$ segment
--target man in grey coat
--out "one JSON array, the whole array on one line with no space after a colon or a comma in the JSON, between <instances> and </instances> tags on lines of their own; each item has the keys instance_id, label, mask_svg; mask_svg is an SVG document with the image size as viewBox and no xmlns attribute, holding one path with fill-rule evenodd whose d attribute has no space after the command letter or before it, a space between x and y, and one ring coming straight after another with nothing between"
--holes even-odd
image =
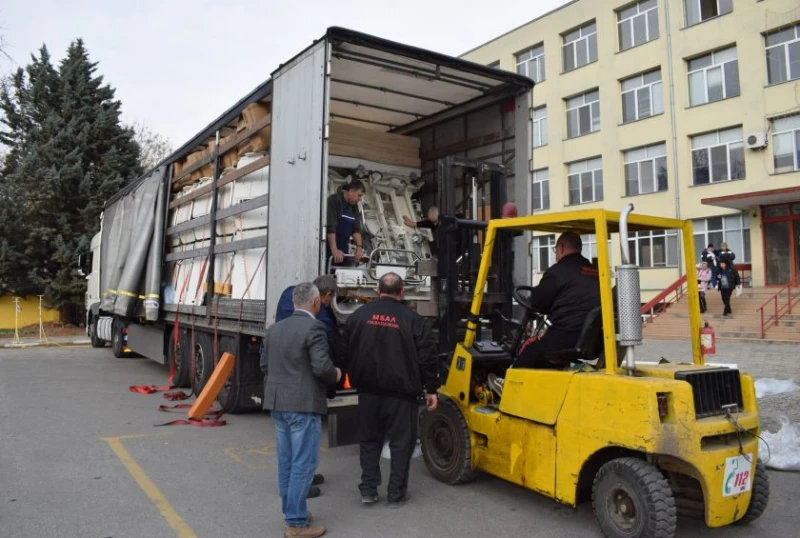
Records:
<instances>
[{"instance_id":1,"label":"man in grey coat","mask_svg":"<svg viewBox=\"0 0 800 538\"><path fill-rule=\"evenodd\" d=\"M325 527L310 525L306 499L319 459L321 432L321 415L327 413L326 386L341 379L341 372L331 361L325 325L316 319L321 304L319 291L313 283L301 283L295 287L292 297L295 310L291 316L271 326L266 332L261 367L265 380L263 409L270 410L277 434L278 470L279 491L286 525L284 537L317 538L325 533Z\"/></svg>"}]
</instances>

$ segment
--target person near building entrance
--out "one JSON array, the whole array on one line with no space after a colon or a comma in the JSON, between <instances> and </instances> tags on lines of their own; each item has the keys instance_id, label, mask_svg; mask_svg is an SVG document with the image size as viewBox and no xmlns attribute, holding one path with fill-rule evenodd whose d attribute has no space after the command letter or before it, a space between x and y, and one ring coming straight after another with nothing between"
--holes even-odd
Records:
<instances>
[{"instance_id":1,"label":"person near building entrance","mask_svg":"<svg viewBox=\"0 0 800 538\"><path fill-rule=\"evenodd\" d=\"M337 292L338 287L335 278L331 275L321 275L313 281L319 291L321 306L316 318L325 324L330 351L331 359L336 367L341 367L338 355L340 344L339 334L336 324L335 317L330 306ZM277 308L275 322L279 322L291 316L295 310L292 296L296 286L289 286L283 292L280 297ZM321 493L319 485L324 483L324 476L320 474L315 474L307 496L311 498L318 497ZM337 385L329 385L326 397L331 398L335 397Z\"/></svg>"},{"instance_id":2,"label":"person near building entrance","mask_svg":"<svg viewBox=\"0 0 800 538\"><path fill-rule=\"evenodd\" d=\"M735 289L740 283L740 276L733 265L722 259L719 263L719 268L717 278L717 283L724 306L723 316L727 316L732 314L730 302L731 296Z\"/></svg>"},{"instance_id":3,"label":"person near building entrance","mask_svg":"<svg viewBox=\"0 0 800 538\"><path fill-rule=\"evenodd\" d=\"M706 293L708 290L711 277L711 271L708 266L707 262L702 262L697 265L697 277L699 292L700 312L705 313L707 309Z\"/></svg>"},{"instance_id":4,"label":"person near building entrance","mask_svg":"<svg viewBox=\"0 0 800 538\"><path fill-rule=\"evenodd\" d=\"M434 411L438 405L439 367L436 357L436 344L429 325L424 319L401 302L404 291L402 278L394 273L387 273L378 281L378 299L357 309L346 322L343 337L343 348L348 374L359 395L359 422L361 481L359 488L363 504L373 504L378 501L378 487L381 483L380 459L384 440L388 438L391 453L390 476L387 489L387 499L390 507L398 507L408 500L408 481L410 464L417 438L418 400L425 390L428 410Z\"/></svg>"},{"instance_id":5,"label":"person near building entrance","mask_svg":"<svg viewBox=\"0 0 800 538\"><path fill-rule=\"evenodd\" d=\"M327 250L326 259L333 257L333 266L350 265L345 259L349 253L351 237L356 245L355 256L351 259L356 262L363 256L362 219L358 205L363 197L365 190L363 183L359 179L355 179L341 187L341 191L330 195L327 200L326 219L326 244Z\"/></svg>"},{"instance_id":6,"label":"person near building entrance","mask_svg":"<svg viewBox=\"0 0 800 538\"><path fill-rule=\"evenodd\" d=\"M600 289L597 269L582 254L582 241L579 235L571 232L565 232L558 239L555 246L556 264L546 270L539 284L530 295L529 302L539 313L546 314L552 325L540 340L529 340L522 345L513 368L547 368L552 366L544 358L546 353L574 347L577 343L584 322L589 312L600 305Z\"/></svg>"},{"instance_id":7,"label":"person near building entrance","mask_svg":"<svg viewBox=\"0 0 800 538\"><path fill-rule=\"evenodd\" d=\"M319 459L321 435L321 416L327 412L325 386L337 382L343 373L332 364L324 324L316 319L321 303L318 289L311 283L300 283L293 290L294 314L268 328L264 338L264 350L260 365L265 377L263 408L270 411L276 429L279 491L286 526L283 536L315 538L325 533L325 527L310 525L306 500Z\"/></svg>"},{"instance_id":8,"label":"person near building entrance","mask_svg":"<svg viewBox=\"0 0 800 538\"><path fill-rule=\"evenodd\" d=\"M726 261L728 264L728 266L732 266L736 256L734 252L729 249L727 243L723 242L720 247L720 249L715 252L719 263L721 261Z\"/></svg>"},{"instance_id":9,"label":"person near building entrance","mask_svg":"<svg viewBox=\"0 0 800 538\"><path fill-rule=\"evenodd\" d=\"M717 287L717 282L718 260L716 252L713 244L709 244L705 250L701 254L701 262L707 263L712 275L710 285L713 289Z\"/></svg>"}]
</instances>

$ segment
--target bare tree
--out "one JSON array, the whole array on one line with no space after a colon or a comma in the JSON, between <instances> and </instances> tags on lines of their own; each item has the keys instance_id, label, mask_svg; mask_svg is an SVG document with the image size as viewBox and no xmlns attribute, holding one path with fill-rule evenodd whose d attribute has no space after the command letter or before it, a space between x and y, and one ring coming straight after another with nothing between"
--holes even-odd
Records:
<instances>
[{"instance_id":1,"label":"bare tree","mask_svg":"<svg viewBox=\"0 0 800 538\"><path fill-rule=\"evenodd\" d=\"M155 132L143 123L138 121L129 127L135 132L134 138L140 147L140 163L145 172L152 169L173 151L172 142L165 136Z\"/></svg>"}]
</instances>

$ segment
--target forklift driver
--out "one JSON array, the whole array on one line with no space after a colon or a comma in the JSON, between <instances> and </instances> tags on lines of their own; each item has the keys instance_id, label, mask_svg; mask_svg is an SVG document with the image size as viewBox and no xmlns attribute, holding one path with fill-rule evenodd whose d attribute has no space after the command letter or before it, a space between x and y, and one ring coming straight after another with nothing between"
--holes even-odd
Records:
<instances>
[{"instance_id":1,"label":"forklift driver","mask_svg":"<svg viewBox=\"0 0 800 538\"><path fill-rule=\"evenodd\" d=\"M571 232L566 232L559 237L554 248L557 263L546 270L539 284L530 294L529 302L540 314L547 314L551 325L540 340L529 339L521 347L514 365L515 368L548 368L553 366L543 358L547 353L575 347L588 312L600 305L600 292L597 268L581 254L582 244L580 236Z\"/></svg>"}]
</instances>

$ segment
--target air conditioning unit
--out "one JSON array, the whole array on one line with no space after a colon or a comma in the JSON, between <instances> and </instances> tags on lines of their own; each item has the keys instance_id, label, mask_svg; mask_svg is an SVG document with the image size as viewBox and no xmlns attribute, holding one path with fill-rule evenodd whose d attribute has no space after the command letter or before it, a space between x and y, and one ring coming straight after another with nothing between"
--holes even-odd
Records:
<instances>
[{"instance_id":1,"label":"air conditioning unit","mask_svg":"<svg viewBox=\"0 0 800 538\"><path fill-rule=\"evenodd\" d=\"M759 132L748 135L746 139L746 147L750 149L759 149L767 147L767 137L765 132Z\"/></svg>"}]
</instances>

